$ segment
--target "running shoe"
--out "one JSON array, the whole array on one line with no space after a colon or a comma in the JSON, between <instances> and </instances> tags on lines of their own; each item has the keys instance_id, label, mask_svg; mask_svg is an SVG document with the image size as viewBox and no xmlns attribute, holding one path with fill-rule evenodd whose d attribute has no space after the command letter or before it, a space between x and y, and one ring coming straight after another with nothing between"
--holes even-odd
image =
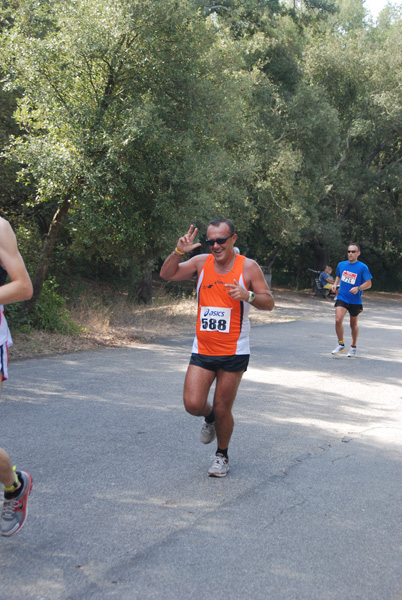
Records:
<instances>
[{"instance_id":1,"label":"running shoe","mask_svg":"<svg viewBox=\"0 0 402 600\"><path fill-rule=\"evenodd\" d=\"M355 357L356 355L357 348L355 347L350 347L350 349L347 355L349 357Z\"/></svg>"},{"instance_id":2,"label":"running shoe","mask_svg":"<svg viewBox=\"0 0 402 600\"><path fill-rule=\"evenodd\" d=\"M210 423L206 423L205 419L200 432L200 439L203 444L208 444L212 442L216 437L216 433L215 424L214 422Z\"/></svg>"},{"instance_id":3,"label":"running shoe","mask_svg":"<svg viewBox=\"0 0 402 600\"><path fill-rule=\"evenodd\" d=\"M221 454L217 454L214 459L214 461L212 465L208 471L208 476L213 477L222 477L226 476L229 470L229 463L227 458Z\"/></svg>"},{"instance_id":4,"label":"running shoe","mask_svg":"<svg viewBox=\"0 0 402 600\"><path fill-rule=\"evenodd\" d=\"M346 349L344 345L338 344L338 346L332 351L332 355L337 355L345 351Z\"/></svg>"},{"instance_id":5,"label":"running shoe","mask_svg":"<svg viewBox=\"0 0 402 600\"><path fill-rule=\"evenodd\" d=\"M20 489L20 493L16 496L10 499L4 498L2 512L0 522L0 532L2 536L11 536L21 529L25 522L28 513L27 506L28 497L32 490L33 480L31 474L21 471L16 471L23 480L23 485Z\"/></svg>"}]
</instances>

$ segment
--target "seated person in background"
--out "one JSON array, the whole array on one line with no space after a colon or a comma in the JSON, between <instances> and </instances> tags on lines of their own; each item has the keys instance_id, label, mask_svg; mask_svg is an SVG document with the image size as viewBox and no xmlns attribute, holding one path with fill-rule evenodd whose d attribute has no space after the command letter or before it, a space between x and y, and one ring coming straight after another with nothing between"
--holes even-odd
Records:
<instances>
[{"instance_id":1,"label":"seated person in background","mask_svg":"<svg viewBox=\"0 0 402 600\"><path fill-rule=\"evenodd\" d=\"M332 268L328 265L326 265L323 271L320 273L319 278L321 284L323 288L331 291L333 285L335 281L331 275L332 271Z\"/></svg>"}]
</instances>

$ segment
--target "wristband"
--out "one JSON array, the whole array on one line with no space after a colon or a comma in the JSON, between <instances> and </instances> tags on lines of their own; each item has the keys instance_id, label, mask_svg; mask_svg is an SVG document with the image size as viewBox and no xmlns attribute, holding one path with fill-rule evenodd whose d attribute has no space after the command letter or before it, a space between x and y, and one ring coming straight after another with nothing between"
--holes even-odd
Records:
<instances>
[{"instance_id":1,"label":"wristband","mask_svg":"<svg viewBox=\"0 0 402 600\"><path fill-rule=\"evenodd\" d=\"M249 291L248 303L252 303L253 302L255 298L255 294L251 291Z\"/></svg>"},{"instance_id":2,"label":"wristband","mask_svg":"<svg viewBox=\"0 0 402 600\"><path fill-rule=\"evenodd\" d=\"M184 252L179 251L177 247L176 247L174 251L174 253L175 253L180 256L182 256L186 253Z\"/></svg>"}]
</instances>

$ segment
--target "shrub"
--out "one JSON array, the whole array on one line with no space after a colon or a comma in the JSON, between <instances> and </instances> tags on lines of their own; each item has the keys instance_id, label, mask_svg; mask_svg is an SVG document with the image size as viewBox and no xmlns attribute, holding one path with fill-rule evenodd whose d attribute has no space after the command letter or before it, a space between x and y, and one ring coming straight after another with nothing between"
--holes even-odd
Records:
<instances>
[{"instance_id":1,"label":"shrub","mask_svg":"<svg viewBox=\"0 0 402 600\"><path fill-rule=\"evenodd\" d=\"M6 307L6 315L11 328L20 331L29 332L32 328L46 331L73 335L81 332L81 327L73 322L68 311L65 307L65 300L57 292L58 284L52 279L48 279L44 284L40 295L31 312L27 316L21 308L21 303L10 305Z\"/></svg>"}]
</instances>

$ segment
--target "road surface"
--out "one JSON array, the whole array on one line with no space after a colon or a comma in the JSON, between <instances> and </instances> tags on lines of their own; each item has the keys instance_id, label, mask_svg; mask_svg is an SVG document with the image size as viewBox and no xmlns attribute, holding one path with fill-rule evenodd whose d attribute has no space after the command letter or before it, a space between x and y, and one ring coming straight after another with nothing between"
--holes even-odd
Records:
<instances>
[{"instance_id":1,"label":"road surface","mask_svg":"<svg viewBox=\"0 0 402 600\"><path fill-rule=\"evenodd\" d=\"M13 362L0 404L1 442L19 468L29 470L35 478L27 522L22 531L10 539L0 538L0 600L208 600L344 600L402 600L402 402L401 301L372 299L367 293L356 359L329 354L336 344L332 302L320 300L296 307L296 321L253 326L251 363L241 385L234 410L236 424L230 449L230 473L222 480L205 476L216 447L199 443L200 420L186 414L182 407L182 388L191 346L191 334L153 344ZM345 340L351 342L348 325Z\"/></svg>"}]
</instances>

